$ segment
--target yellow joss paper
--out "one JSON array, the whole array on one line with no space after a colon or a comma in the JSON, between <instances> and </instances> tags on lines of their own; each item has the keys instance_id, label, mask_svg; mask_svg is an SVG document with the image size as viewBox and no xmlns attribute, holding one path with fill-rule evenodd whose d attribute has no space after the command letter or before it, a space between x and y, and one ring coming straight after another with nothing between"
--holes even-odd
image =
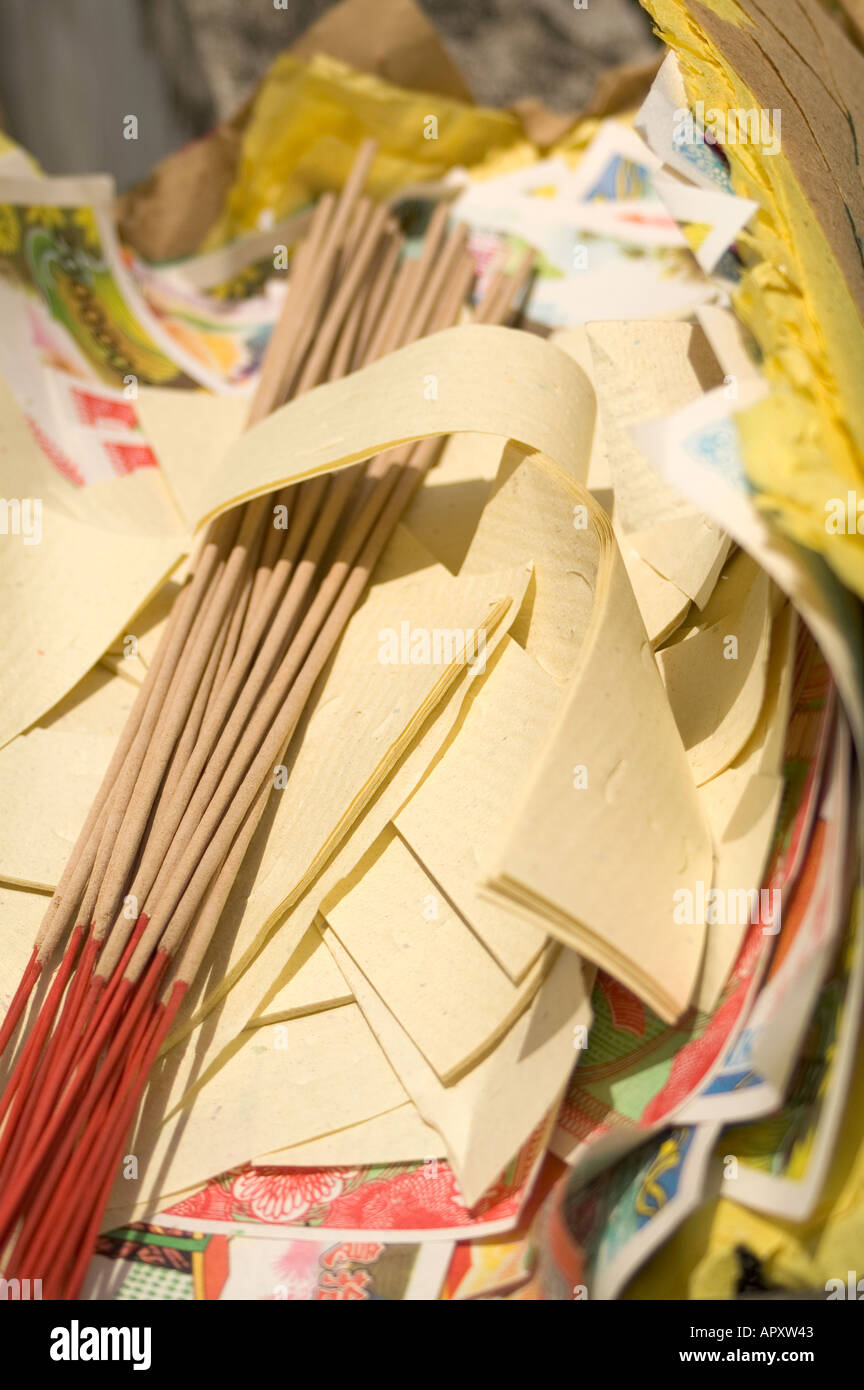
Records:
<instances>
[{"instance_id":1,"label":"yellow joss paper","mask_svg":"<svg viewBox=\"0 0 864 1390\"><path fill-rule=\"evenodd\" d=\"M864 499L864 397L859 386L864 376L864 262L861 253L864 199L858 152L864 127L864 59L826 8L796 0L712 0L696 7L673 0L645 0L664 40L677 52L690 102L702 101L708 119L721 118L720 138L729 161L734 192L758 200L761 209L739 241L747 263L734 299L737 313L751 329L762 351L771 395L737 417L747 471L757 488L756 502L787 535L821 553L845 584L864 595L864 540L857 530L857 489ZM771 121L770 141L722 139L729 112L754 113Z\"/></svg>"},{"instance_id":2,"label":"yellow joss paper","mask_svg":"<svg viewBox=\"0 0 864 1390\"><path fill-rule=\"evenodd\" d=\"M326 189L341 189L362 139L372 136L380 146L369 177L368 190L374 199L386 198L410 184L437 179L454 165L475 166L500 153L527 145L519 118L511 113L473 106L449 97L406 90L319 53L306 63L289 53L280 55L270 69L255 100L244 136L238 173L221 218L205 243L213 247L259 226L262 213L279 217L313 200Z\"/></svg>"}]
</instances>

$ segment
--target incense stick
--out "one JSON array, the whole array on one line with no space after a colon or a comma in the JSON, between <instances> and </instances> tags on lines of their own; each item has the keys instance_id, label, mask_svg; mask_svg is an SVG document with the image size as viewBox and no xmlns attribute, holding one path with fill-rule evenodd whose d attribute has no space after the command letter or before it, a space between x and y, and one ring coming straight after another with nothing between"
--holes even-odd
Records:
<instances>
[{"instance_id":1,"label":"incense stick","mask_svg":"<svg viewBox=\"0 0 864 1390\"><path fill-rule=\"evenodd\" d=\"M286 754L314 688L407 504L437 454L438 440L388 450L363 464L253 500L209 528L49 911L13 1004L13 1022L0 1039L15 1032L36 979L53 951L65 941L63 958L0 1102L0 1246L12 1236L11 1269L47 1262L49 1296L72 1297L77 1290L126 1136L154 1059L199 969L272 790L272 767ZM286 302L268 347L248 418L252 424L285 399L457 320L474 275L461 227L445 236L446 208L435 209L419 257L399 264L401 238L385 209L359 196L375 151L366 143L338 200L322 197L295 260ZM478 321L501 322L531 271L527 260L512 277L496 277L477 310ZM285 507L284 535L273 526L274 506ZM75 1212L59 1224L74 1189Z\"/></svg>"}]
</instances>

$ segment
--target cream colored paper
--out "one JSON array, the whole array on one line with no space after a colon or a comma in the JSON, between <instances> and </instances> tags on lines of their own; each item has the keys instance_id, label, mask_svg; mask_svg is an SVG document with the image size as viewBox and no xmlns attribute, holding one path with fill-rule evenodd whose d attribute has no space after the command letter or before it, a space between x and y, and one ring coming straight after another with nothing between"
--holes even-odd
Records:
<instances>
[{"instance_id":1,"label":"cream colored paper","mask_svg":"<svg viewBox=\"0 0 864 1390\"><path fill-rule=\"evenodd\" d=\"M500 826L510 796L527 775L560 704L561 688L509 637L502 643L487 678L476 692L469 692L461 725L433 768L395 819L396 829L436 884L511 979L518 982L537 959L547 934L523 921L504 906L489 902L477 892L480 867L489 838Z\"/></svg>"},{"instance_id":2,"label":"cream colored paper","mask_svg":"<svg viewBox=\"0 0 864 1390\"><path fill-rule=\"evenodd\" d=\"M329 891L345 878L386 827L423 775L458 718L468 687L468 673L464 671L451 692L446 695L394 772L354 826L321 875L287 912L275 914L275 925L263 947L229 993L193 1032L193 1043L179 1042L176 1046L194 1045L205 1071L214 1074L231 1053L236 1035L265 1016L292 970L292 953L317 915L318 904ZM231 930L238 919L251 912L250 920L254 926L268 910L268 898L248 895L248 884L239 881L232 893L226 922ZM231 948L220 931L210 963L216 975L223 973ZM486 654L491 655L503 634L495 633ZM273 895L280 892L277 881Z\"/></svg>"},{"instance_id":3,"label":"cream colored paper","mask_svg":"<svg viewBox=\"0 0 864 1390\"><path fill-rule=\"evenodd\" d=\"M266 1025L350 1003L353 997L350 989L332 956L324 947L319 934L313 926L307 931L290 957L288 976L268 1005L266 1013L255 1019L257 1025Z\"/></svg>"},{"instance_id":4,"label":"cream colored paper","mask_svg":"<svg viewBox=\"0 0 864 1390\"><path fill-rule=\"evenodd\" d=\"M661 575L672 582L700 608L704 608L710 597L730 550L730 539L712 523L695 513L691 516L675 518L659 522L647 529L629 533L627 539L640 556Z\"/></svg>"},{"instance_id":5,"label":"cream colored paper","mask_svg":"<svg viewBox=\"0 0 864 1390\"><path fill-rule=\"evenodd\" d=\"M430 552L453 573L457 573L461 567L499 467L507 441L496 436L464 433L450 436L445 442L437 463L427 476L404 516L404 524Z\"/></svg>"},{"instance_id":6,"label":"cream colored paper","mask_svg":"<svg viewBox=\"0 0 864 1390\"><path fill-rule=\"evenodd\" d=\"M139 685L143 682L149 667L154 659L174 602L181 588L186 565L181 562L170 581L162 586L151 601L118 635L101 657L101 664L113 672Z\"/></svg>"},{"instance_id":7,"label":"cream colored paper","mask_svg":"<svg viewBox=\"0 0 864 1390\"><path fill-rule=\"evenodd\" d=\"M591 616L593 591L599 554L598 532L582 502L586 495L575 479L540 455L511 445L504 452L496 481L460 573L482 573L521 558L532 564L534 575L526 601L512 627L513 636L553 679L562 683L574 671Z\"/></svg>"},{"instance_id":8,"label":"cream colored paper","mask_svg":"<svg viewBox=\"0 0 864 1390\"><path fill-rule=\"evenodd\" d=\"M707 389L722 383L722 374L701 330L688 323L638 320L589 323L586 327L594 364L593 378L598 400L598 410L614 487L616 521L627 533L640 531L667 520L697 515L691 505L659 479L631 440L628 431L632 425L663 416L697 398Z\"/></svg>"},{"instance_id":9,"label":"cream colored paper","mask_svg":"<svg viewBox=\"0 0 864 1390\"><path fill-rule=\"evenodd\" d=\"M390 828L347 880L321 903L322 916L444 1083L454 1080L485 1055L527 1006L557 952L557 944L543 952L519 984L515 986L443 895L402 840Z\"/></svg>"},{"instance_id":10,"label":"cream colored paper","mask_svg":"<svg viewBox=\"0 0 864 1390\"><path fill-rule=\"evenodd\" d=\"M445 1157L445 1149L439 1134L422 1120L416 1107L411 1101L390 1111L294 1146L256 1156L253 1162L271 1165L316 1168L334 1166L352 1167L388 1163L402 1163Z\"/></svg>"},{"instance_id":11,"label":"cream colored paper","mask_svg":"<svg viewBox=\"0 0 864 1390\"><path fill-rule=\"evenodd\" d=\"M320 877L290 911L276 918L276 926L261 950L233 988L192 1032L177 1041L169 1038L170 1065L178 1070L173 1103L180 1103L188 1085L206 1086L253 1034L246 1029L266 1015L283 985L293 972L292 955L316 917L321 898L348 874L382 831L420 779L457 718L463 702L468 675L464 672L460 681L444 700L393 774L355 826ZM230 937L238 919L248 915L251 927L257 928L274 897L248 896L249 886L242 874L231 895L224 932L220 929L207 965L217 976L224 971L231 955ZM267 1141L272 1150L282 1142L275 1128Z\"/></svg>"},{"instance_id":12,"label":"cream colored paper","mask_svg":"<svg viewBox=\"0 0 864 1390\"><path fill-rule=\"evenodd\" d=\"M326 938L378 1039L424 1119L440 1132L466 1204L477 1202L549 1110L558 1102L575 1060L576 1028L590 1026L591 1014L579 958L572 951L562 950L530 1007L500 1041L495 1050L456 1083L446 1087L338 941L328 931Z\"/></svg>"},{"instance_id":13,"label":"cream colored paper","mask_svg":"<svg viewBox=\"0 0 864 1390\"><path fill-rule=\"evenodd\" d=\"M691 600L676 584L665 578L643 558L624 534L616 530L616 536L645 628L651 644L655 648L668 638L685 617L690 607Z\"/></svg>"},{"instance_id":14,"label":"cream colored paper","mask_svg":"<svg viewBox=\"0 0 864 1390\"><path fill-rule=\"evenodd\" d=\"M254 1030L241 1038L235 1054L207 1085L191 1094L178 1112L176 1104L195 1072L194 1047L182 1058L179 1075L168 1059L150 1082L144 1109L128 1148L138 1159L138 1180L118 1178L109 1206L123 1206L195 1185L263 1153L303 1142L404 1105L407 1096L369 1029L359 1008L353 1004Z\"/></svg>"},{"instance_id":15,"label":"cream colored paper","mask_svg":"<svg viewBox=\"0 0 864 1390\"><path fill-rule=\"evenodd\" d=\"M673 922L674 892L711 879L712 845L687 760L610 526L592 502L589 510L602 541L592 617L578 669L569 686L564 705L539 763L512 812L489 867L488 886L495 900L505 901L623 981L667 1020L677 1018L689 1004L700 966L704 940L704 922L680 926Z\"/></svg>"},{"instance_id":16,"label":"cream colored paper","mask_svg":"<svg viewBox=\"0 0 864 1390\"><path fill-rule=\"evenodd\" d=\"M643 559L659 574L700 605L707 599L728 551L728 540L652 470L630 435L632 427L665 415L698 398L706 390L722 383L723 372L701 326L685 323L639 320L589 324L587 329L594 365L592 376L598 399L598 412L614 489L616 525Z\"/></svg>"},{"instance_id":17,"label":"cream colored paper","mask_svg":"<svg viewBox=\"0 0 864 1390\"><path fill-rule=\"evenodd\" d=\"M682 628L682 636L686 636L691 623L696 632L702 632L722 618L737 612L747 599L747 595L762 573L761 566L747 551L738 549L727 563L719 577L708 603L700 613L693 612L687 622ZM782 596L775 586L769 582L768 602L772 615L782 607Z\"/></svg>"},{"instance_id":18,"label":"cream colored paper","mask_svg":"<svg viewBox=\"0 0 864 1390\"><path fill-rule=\"evenodd\" d=\"M598 503L611 513L613 497L613 480L598 408L585 484ZM591 343L585 325L579 324L552 332L549 340L552 344L568 354L584 371L597 395L597 384Z\"/></svg>"},{"instance_id":19,"label":"cream colored paper","mask_svg":"<svg viewBox=\"0 0 864 1390\"><path fill-rule=\"evenodd\" d=\"M454 688L443 699L390 778L384 784L314 884L300 898L294 907L275 914L275 927L261 951L217 1010L215 1033L231 1037L231 1019L235 1033L264 1019L293 973L292 952L316 918L318 902L338 883L346 877L383 831L419 781L457 721L469 686L469 672L465 672ZM238 894L238 913L267 911L266 900L256 894L248 900L241 888ZM229 920L232 915L232 905L229 899ZM494 644L486 653L494 653Z\"/></svg>"},{"instance_id":20,"label":"cream colored paper","mask_svg":"<svg viewBox=\"0 0 864 1390\"><path fill-rule=\"evenodd\" d=\"M194 473L213 474L225 451L241 437L249 410L249 400L237 395L218 396L206 393L154 387L140 387L136 407L141 425L166 477L180 482L175 484L185 496L194 485ZM187 510L185 514L190 517L194 514Z\"/></svg>"},{"instance_id":21,"label":"cream colored paper","mask_svg":"<svg viewBox=\"0 0 864 1390\"><path fill-rule=\"evenodd\" d=\"M28 887L54 889L97 791L135 697L135 687L97 666L57 705L33 727L0 749L0 879Z\"/></svg>"},{"instance_id":22,"label":"cream colored paper","mask_svg":"<svg viewBox=\"0 0 864 1390\"><path fill-rule=\"evenodd\" d=\"M565 353L534 336L506 328L469 324L449 329L413 343L342 379L311 390L266 417L231 444L212 473L185 456L171 467L163 460L171 484L187 514L199 524L229 506L282 485L357 462L395 444L430 436L468 431L505 437L546 453L578 480L586 478L595 416L594 392L583 370Z\"/></svg>"},{"instance_id":23,"label":"cream colored paper","mask_svg":"<svg viewBox=\"0 0 864 1390\"><path fill-rule=\"evenodd\" d=\"M617 423L619 417L631 408L632 402L621 394L619 377L615 370L598 371L595 355L602 356L602 342L606 331L617 336L618 330L599 324L598 337L593 346L587 330L584 326L553 333L551 341L568 353L583 367L598 397L598 411L586 486L597 502L613 516L615 511L614 478L604 434L604 419L608 419L613 433L612 448L632 452L632 446ZM651 567L626 539L621 525L616 523L615 532L649 639L655 647L672 632L687 611L690 601L680 588ZM687 341L676 327L671 329L671 342ZM643 403L643 408L653 408L653 403ZM626 489L626 473L621 485Z\"/></svg>"},{"instance_id":24,"label":"cream colored paper","mask_svg":"<svg viewBox=\"0 0 864 1390\"><path fill-rule=\"evenodd\" d=\"M6 499L36 499L41 505L41 539L32 545L25 534L4 535L0 549L0 609L4 617L0 666L0 747L37 721L83 678L124 623L147 602L178 561L184 544L180 520L158 471L147 468L82 489L72 485L55 469L34 439L6 383L0 378L0 487Z\"/></svg>"},{"instance_id":25,"label":"cream colored paper","mask_svg":"<svg viewBox=\"0 0 864 1390\"><path fill-rule=\"evenodd\" d=\"M752 563L752 579L737 604L714 622L658 652L657 659L696 783L700 785L729 765L743 747L755 727L764 698L770 638L770 585L767 575Z\"/></svg>"},{"instance_id":26,"label":"cream colored paper","mask_svg":"<svg viewBox=\"0 0 864 1390\"><path fill-rule=\"evenodd\" d=\"M317 1169L330 1166L347 1167L435 1160L445 1157L444 1145L436 1131L424 1123L413 1103L408 1101L391 1110L295 1145L252 1156L251 1162L257 1166L301 1167ZM123 1190L115 1190L108 1211L108 1225L114 1226L150 1220L161 1210L169 1208L200 1189L201 1180L179 1189L157 1191L159 1184L155 1179L148 1185L151 1195L144 1200L119 1205Z\"/></svg>"}]
</instances>

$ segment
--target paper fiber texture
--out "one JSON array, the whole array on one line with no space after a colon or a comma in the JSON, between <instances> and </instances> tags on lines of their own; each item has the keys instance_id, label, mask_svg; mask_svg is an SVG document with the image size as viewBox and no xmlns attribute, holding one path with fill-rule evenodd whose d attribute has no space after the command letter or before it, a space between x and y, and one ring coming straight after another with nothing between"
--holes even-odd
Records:
<instances>
[{"instance_id":1,"label":"paper fiber texture","mask_svg":"<svg viewBox=\"0 0 864 1390\"><path fill-rule=\"evenodd\" d=\"M452 1085L445 1087L348 954L329 933L325 936L379 1041L423 1117L440 1133L466 1205L478 1201L541 1119L556 1104L572 1067L578 1027L590 1027L590 1007L579 958L572 951L562 950L534 1001L489 1056Z\"/></svg>"},{"instance_id":2,"label":"paper fiber texture","mask_svg":"<svg viewBox=\"0 0 864 1390\"><path fill-rule=\"evenodd\" d=\"M0 880L35 888L54 889L95 796L136 696L135 685L96 665L53 710L30 729L0 749Z\"/></svg>"},{"instance_id":3,"label":"paper fiber texture","mask_svg":"<svg viewBox=\"0 0 864 1390\"><path fill-rule=\"evenodd\" d=\"M499 828L511 796L527 775L559 707L562 689L509 637L502 644L486 681L467 696L465 713L448 746L395 819L396 829L443 893L509 977L518 982L536 960L546 938L544 931L527 923L502 904L492 903L477 892L481 866L491 835Z\"/></svg>"},{"instance_id":4,"label":"paper fiber texture","mask_svg":"<svg viewBox=\"0 0 864 1390\"><path fill-rule=\"evenodd\" d=\"M574 671L592 614L592 601L600 549L597 528L582 503L586 495L577 479L542 456L509 444L502 456L499 471L459 574L484 573L520 559L532 566L533 576L527 597L513 625L513 636L555 682L563 683Z\"/></svg>"},{"instance_id":5,"label":"paper fiber texture","mask_svg":"<svg viewBox=\"0 0 864 1390\"><path fill-rule=\"evenodd\" d=\"M265 1014L255 1021L260 1025L285 1021L291 1018L350 1003L353 997L350 988L321 940L320 935L313 925L306 933L290 956L288 977L269 1003Z\"/></svg>"},{"instance_id":6,"label":"paper fiber texture","mask_svg":"<svg viewBox=\"0 0 864 1390\"><path fill-rule=\"evenodd\" d=\"M704 922L679 925L673 922L674 892L711 879L712 844L685 755L614 538L601 512L594 521L604 539L591 622L578 669L570 682L562 710L527 788L515 806L489 866L489 888L629 986L668 1021L678 1017L688 1005L699 972L704 942Z\"/></svg>"},{"instance_id":7,"label":"paper fiber texture","mask_svg":"<svg viewBox=\"0 0 864 1390\"><path fill-rule=\"evenodd\" d=\"M568 355L532 335L506 328L469 324L423 338L340 380L317 387L271 413L229 447L212 477L191 466L169 480L196 525L229 506L287 483L348 465L401 442L466 430L503 436L547 453L578 480L586 477L594 418L594 393L584 373Z\"/></svg>"},{"instance_id":8,"label":"paper fiber texture","mask_svg":"<svg viewBox=\"0 0 864 1390\"><path fill-rule=\"evenodd\" d=\"M444 1083L451 1082L482 1058L528 1005L558 951L557 942L543 950L518 985L513 983L435 885L408 847L392 830L386 832L340 888L322 902L321 911L330 928Z\"/></svg>"},{"instance_id":9,"label":"paper fiber texture","mask_svg":"<svg viewBox=\"0 0 864 1390\"><path fill-rule=\"evenodd\" d=\"M658 652L657 660L697 786L723 771L744 746L756 723L764 698L771 628L769 577L748 557L742 555L750 579L737 603L717 620Z\"/></svg>"},{"instance_id":10,"label":"paper fiber texture","mask_svg":"<svg viewBox=\"0 0 864 1390\"><path fill-rule=\"evenodd\" d=\"M405 1102L407 1096L370 1032L358 1007L352 1004L253 1031L209 1084L197 1092L176 1112L173 1099L187 1088L173 1075L177 1062L164 1061L150 1082L143 1110L128 1149L138 1157L138 1179L117 1178L110 1206L121 1206L199 1183L274 1147L271 1136L283 1147L388 1111ZM195 1067L194 1047L179 1062L190 1081Z\"/></svg>"}]
</instances>

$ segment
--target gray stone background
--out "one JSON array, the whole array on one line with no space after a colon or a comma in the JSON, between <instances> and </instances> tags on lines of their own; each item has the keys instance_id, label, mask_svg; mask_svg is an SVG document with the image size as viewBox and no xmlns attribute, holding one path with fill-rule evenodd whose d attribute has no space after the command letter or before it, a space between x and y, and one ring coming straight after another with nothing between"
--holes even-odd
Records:
<instances>
[{"instance_id":1,"label":"gray stone background","mask_svg":"<svg viewBox=\"0 0 864 1390\"><path fill-rule=\"evenodd\" d=\"M0 0L0 125L37 156L48 174L109 171L122 189L144 176L158 159L206 130L240 106L274 57L329 7L333 0L288 0L287 9L276 9L272 0ZM590 0L578 10L571 0L419 0L467 81L477 101L498 106L532 95L563 111L585 102L600 71L616 63L646 60L658 49L648 18L635 0ZM137 114L140 136L135 142L122 140L123 115ZM387 0L381 0L382 24L386 23Z\"/></svg>"}]
</instances>

